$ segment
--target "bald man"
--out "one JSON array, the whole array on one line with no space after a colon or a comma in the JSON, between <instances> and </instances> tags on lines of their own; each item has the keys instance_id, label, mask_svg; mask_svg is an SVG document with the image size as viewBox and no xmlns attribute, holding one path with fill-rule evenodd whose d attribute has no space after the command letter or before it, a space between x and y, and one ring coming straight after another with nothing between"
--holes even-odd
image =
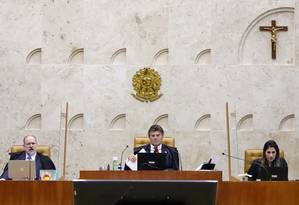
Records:
<instances>
[{"instance_id":1,"label":"bald man","mask_svg":"<svg viewBox=\"0 0 299 205\"><path fill-rule=\"evenodd\" d=\"M34 179L39 180L40 178L40 170L54 170L56 169L54 164L50 158L46 156L41 154L36 151L37 147L37 140L35 136L33 135L28 135L23 138L23 146L25 150L25 151L15 153L11 153L10 160L28 160L35 161L36 165L36 178ZM8 165L7 163L2 174L0 178L5 179L9 179L8 174Z\"/></svg>"}]
</instances>

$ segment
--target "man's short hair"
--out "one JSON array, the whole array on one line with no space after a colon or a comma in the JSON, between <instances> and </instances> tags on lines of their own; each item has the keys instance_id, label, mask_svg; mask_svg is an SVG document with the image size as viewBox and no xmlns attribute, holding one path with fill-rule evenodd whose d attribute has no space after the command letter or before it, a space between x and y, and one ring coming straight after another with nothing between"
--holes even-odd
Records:
<instances>
[{"instance_id":1,"label":"man's short hair","mask_svg":"<svg viewBox=\"0 0 299 205\"><path fill-rule=\"evenodd\" d=\"M159 131L163 137L164 135L164 131L162 127L159 125L155 124L151 126L148 131L148 137L150 137L150 133L152 132Z\"/></svg>"},{"instance_id":2,"label":"man's short hair","mask_svg":"<svg viewBox=\"0 0 299 205\"><path fill-rule=\"evenodd\" d=\"M34 138L36 143L37 143L37 139L36 136L32 135L26 135L23 139L23 145L25 145L25 141L27 137L33 137Z\"/></svg>"}]
</instances>

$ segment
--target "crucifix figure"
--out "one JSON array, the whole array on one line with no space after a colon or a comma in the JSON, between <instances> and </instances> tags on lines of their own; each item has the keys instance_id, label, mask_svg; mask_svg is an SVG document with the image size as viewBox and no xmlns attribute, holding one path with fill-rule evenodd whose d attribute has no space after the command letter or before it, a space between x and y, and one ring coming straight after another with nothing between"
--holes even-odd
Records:
<instances>
[{"instance_id":1,"label":"crucifix figure","mask_svg":"<svg viewBox=\"0 0 299 205\"><path fill-rule=\"evenodd\" d=\"M276 21L274 20L271 21L271 26L260 26L260 31L267 31L271 32L271 37L272 53L272 59L276 59L276 54L277 38L277 32L280 31L288 31L288 27L286 26L276 26Z\"/></svg>"}]
</instances>

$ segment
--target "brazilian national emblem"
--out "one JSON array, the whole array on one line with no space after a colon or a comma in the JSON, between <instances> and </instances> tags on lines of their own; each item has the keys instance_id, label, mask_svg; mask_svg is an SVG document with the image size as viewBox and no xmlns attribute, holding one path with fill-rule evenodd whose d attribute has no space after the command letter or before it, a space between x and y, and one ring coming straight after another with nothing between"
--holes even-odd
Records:
<instances>
[{"instance_id":1,"label":"brazilian national emblem","mask_svg":"<svg viewBox=\"0 0 299 205\"><path fill-rule=\"evenodd\" d=\"M158 99L163 95L158 93L160 92L159 91L161 86L161 78L158 72L153 69L149 68L145 68L138 70L133 77L132 82L133 87L135 92L137 93L132 93L132 94L136 99L142 102L150 102L154 101Z\"/></svg>"}]
</instances>

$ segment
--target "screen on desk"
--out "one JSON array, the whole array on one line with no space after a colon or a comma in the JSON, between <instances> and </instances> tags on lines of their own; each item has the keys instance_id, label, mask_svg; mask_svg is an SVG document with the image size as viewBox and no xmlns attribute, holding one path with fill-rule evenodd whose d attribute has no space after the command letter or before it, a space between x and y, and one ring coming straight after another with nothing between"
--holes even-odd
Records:
<instances>
[{"instance_id":1,"label":"screen on desk","mask_svg":"<svg viewBox=\"0 0 299 205\"><path fill-rule=\"evenodd\" d=\"M8 176L10 179L23 180L34 179L36 176L36 170L35 165L36 167L35 161L16 160L9 160L8 163Z\"/></svg>"},{"instance_id":2,"label":"screen on desk","mask_svg":"<svg viewBox=\"0 0 299 205\"><path fill-rule=\"evenodd\" d=\"M120 181L112 180L104 180L90 181L78 180L74 182L74 197L75 205L99 205L97 204L106 205L215 205L216 201L216 195L217 181L205 181L195 180L191 181L169 180L170 181L162 180L155 181L151 180L137 180L132 181L124 180Z\"/></svg>"},{"instance_id":3,"label":"screen on desk","mask_svg":"<svg viewBox=\"0 0 299 205\"><path fill-rule=\"evenodd\" d=\"M265 167L263 170L262 168L257 178L263 180L280 181L287 181L288 179L288 167Z\"/></svg>"},{"instance_id":4,"label":"screen on desk","mask_svg":"<svg viewBox=\"0 0 299 205\"><path fill-rule=\"evenodd\" d=\"M164 153L138 153L137 161L138 169L139 170L162 170L166 169L166 154Z\"/></svg>"}]
</instances>

